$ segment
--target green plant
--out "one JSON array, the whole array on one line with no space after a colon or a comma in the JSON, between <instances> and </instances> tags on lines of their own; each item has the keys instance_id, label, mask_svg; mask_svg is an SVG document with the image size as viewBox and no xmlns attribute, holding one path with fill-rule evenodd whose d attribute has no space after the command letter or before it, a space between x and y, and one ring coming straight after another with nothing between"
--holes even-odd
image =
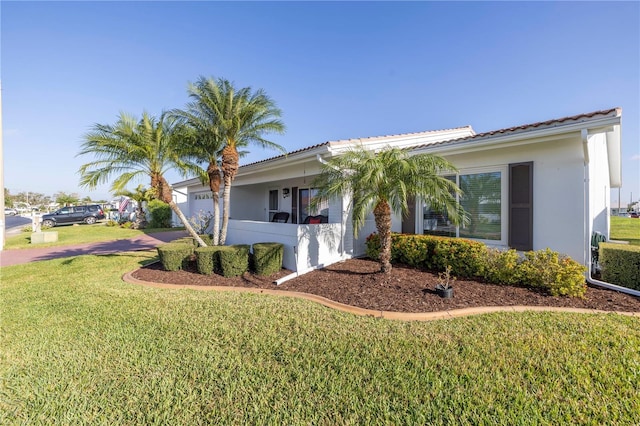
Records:
<instances>
[{"instance_id":1,"label":"green plant","mask_svg":"<svg viewBox=\"0 0 640 426\"><path fill-rule=\"evenodd\" d=\"M164 269L168 271L175 271L185 269L192 258L194 251L194 247L192 244L184 243L169 243L159 246L157 249L159 257Z\"/></svg>"},{"instance_id":2,"label":"green plant","mask_svg":"<svg viewBox=\"0 0 640 426\"><path fill-rule=\"evenodd\" d=\"M120 223L119 226L124 229L132 229L133 227L133 222L127 220L125 221Z\"/></svg>"},{"instance_id":3,"label":"green plant","mask_svg":"<svg viewBox=\"0 0 640 426\"><path fill-rule=\"evenodd\" d=\"M105 226L112 227L118 226L119 224L118 222L112 219L109 219L109 220L105 222Z\"/></svg>"},{"instance_id":4,"label":"green plant","mask_svg":"<svg viewBox=\"0 0 640 426\"><path fill-rule=\"evenodd\" d=\"M225 277L232 277L239 276L248 271L249 267L249 259L250 245L232 245L230 246L219 246L220 248L219 253L221 274Z\"/></svg>"},{"instance_id":5,"label":"green plant","mask_svg":"<svg viewBox=\"0 0 640 426\"><path fill-rule=\"evenodd\" d=\"M512 249L507 250L491 249L487 250L483 277L489 282L497 284L504 284L511 285L519 283L521 280L519 266L521 259L516 250Z\"/></svg>"},{"instance_id":6,"label":"green plant","mask_svg":"<svg viewBox=\"0 0 640 426\"><path fill-rule=\"evenodd\" d=\"M640 290L640 246L616 244L612 243L600 243L600 263L602 267L602 277L603 281L629 288ZM639 219L630 219L637 221Z\"/></svg>"},{"instance_id":7,"label":"green plant","mask_svg":"<svg viewBox=\"0 0 640 426\"><path fill-rule=\"evenodd\" d=\"M199 247L195 248L197 269L200 274L209 275L216 273L220 274L221 272L219 252L222 248L222 246L209 246L205 247Z\"/></svg>"},{"instance_id":8,"label":"green plant","mask_svg":"<svg viewBox=\"0 0 640 426\"><path fill-rule=\"evenodd\" d=\"M282 269L284 246L282 243L269 242L257 243L253 244L253 259L252 261L255 272L259 275L263 275L268 276L278 272Z\"/></svg>"},{"instance_id":9,"label":"green plant","mask_svg":"<svg viewBox=\"0 0 640 426\"><path fill-rule=\"evenodd\" d=\"M170 206L162 201L157 199L149 202L147 208L151 218L148 228L166 228L171 227L171 217L172 215Z\"/></svg>"},{"instance_id":10,"label":"green plant","mask_svg":"<svg viewBox=\"0 0 640 426\"><path fill-rule=\"evenodd\" d=\"M547 248L544 250L532 251L525 253L525 259L520 263L519 268L523 283L548 290L551 295L556 296L561 296L584 297L587 289L584 275L586 268L582 265L569 258Z\"/></svg>"}]
</instances>

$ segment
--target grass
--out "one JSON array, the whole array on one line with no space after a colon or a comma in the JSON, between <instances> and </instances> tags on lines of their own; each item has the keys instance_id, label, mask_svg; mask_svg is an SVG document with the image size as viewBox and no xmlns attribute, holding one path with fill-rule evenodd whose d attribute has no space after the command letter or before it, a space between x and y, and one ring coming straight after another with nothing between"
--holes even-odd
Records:
<instances>
[{"instance_id":1,"label":"grass","mask_svg":"<svg viewBox=\"0 0 640 426\"><path fill-rule=\"evenodd\" d=\"M628 241L631 245L640 245L640 219L612 216L611 219L611 239Z\"/></svg>"},{"instance_id":2,"label":"grass","mask_svg":"<svg viewBox=\"0 0 640 426\"><path fill-rule=\"evenodd\" d=\"M381 320L340 313L306 301L260 295L151 289L124 283L120 275L153 259L153 254L137 252L106 256L83 256L3 268L0 290L0 424L379 424L637 424L640 417L640 350L640 319L609 314L597 315L550 313L503 313L425 323Z\"/></svg>"},{"instance_id":3,"label":"grass","mask_svg":"<svg viewBox=\"0 0 640 426\"><path fill-rule=\"evenodd\" d=\"M62 246L115 240L132 238L145 233L179 229L181 228L165 229L152 229L138 230L107 226L103 223L97 223L93 225L76 225L58 226L44 231L54 231L58 232L58 241L53 243L45 243L35 245L31 244L31 232L23 232L17 235L9 236L5 242L5 249L18 249L40 247Z\"/></svg>"}]
</instances>

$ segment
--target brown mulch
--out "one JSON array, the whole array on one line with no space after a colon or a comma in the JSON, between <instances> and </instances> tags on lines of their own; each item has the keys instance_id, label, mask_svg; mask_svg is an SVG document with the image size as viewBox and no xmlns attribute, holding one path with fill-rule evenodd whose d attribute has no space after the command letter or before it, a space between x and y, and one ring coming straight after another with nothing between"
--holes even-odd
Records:
<instances>
[{"instance_id":1,"label":"brown mulch","mask_svg":"<svg viewBox=\"0 0 640 426\"><path fill-rule=\"evenodd\" d=\"M544 306L594 309L608 311L640 312L640 298L611 290L589 286L585 298L554 297L540 290L523 287L488 284L475 280L457 279L454 283L454 298L445 300L435 293L438 275L430 272L394 264L390 275L379 273L379 263L366 259L351 259L303 275L276 286L273 281L292 272L285 270L271 277L262 277L248 273L236 278L227 278L217 275L208 276L200 274L194 269L173 272L163 271L160 263L155 263L132 272L132 277L143 281L169 284L263 288L310 293L353 306L376 310L400 312L431 312L472 307L497 306Z\"/></svg>"}]
</instances>

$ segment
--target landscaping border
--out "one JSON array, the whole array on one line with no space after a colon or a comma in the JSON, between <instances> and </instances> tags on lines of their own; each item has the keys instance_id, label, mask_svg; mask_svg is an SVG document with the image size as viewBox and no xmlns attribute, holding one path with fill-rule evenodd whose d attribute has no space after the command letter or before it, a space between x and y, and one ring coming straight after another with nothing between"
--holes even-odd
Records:
<instances>
[{"instance_id":1,"label":"landscaping border","mask_svg":"<svg viewBox=\"0 0 640 426\"><path fill-rule=\"evenodd\" d=\"M527 311L580 313L593 314L616 314L635 317L640 317L640 312L607 311L591 309L536 306L493 306L468 308L440 311L436 312L410 313L365 309L333 301L324 297L307 293L282 290L226 286L207 286L172 284L149 282L137 279L131 276L137 269L123 275L122 280L129 283L148 287L164 289L187 289L205 291L219 291L238 292L290 297L312 301L336 310L362 316L393 320L410 321L428 321L454 318L500 312L523 312Z\"/></svg>"}]
</instances>

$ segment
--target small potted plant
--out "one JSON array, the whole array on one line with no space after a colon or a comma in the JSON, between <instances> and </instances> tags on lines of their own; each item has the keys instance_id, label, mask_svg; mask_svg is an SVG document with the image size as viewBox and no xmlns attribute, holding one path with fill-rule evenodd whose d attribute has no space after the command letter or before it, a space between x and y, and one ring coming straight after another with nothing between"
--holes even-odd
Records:
<instances>
[{"instance_id":1,"label":"small potted plant","mask_svg":"<svg viewBox=\"0 0 640 426\"><path fill-rule=\"evenodd\" d=\"M438 274L438 283L435 288L436 288L436 292L440 297L448 299L453 297L453 290L452 283L457 279L451 276L451 266L447 264L446 270Z\"/></svg>"}]
</instances>

